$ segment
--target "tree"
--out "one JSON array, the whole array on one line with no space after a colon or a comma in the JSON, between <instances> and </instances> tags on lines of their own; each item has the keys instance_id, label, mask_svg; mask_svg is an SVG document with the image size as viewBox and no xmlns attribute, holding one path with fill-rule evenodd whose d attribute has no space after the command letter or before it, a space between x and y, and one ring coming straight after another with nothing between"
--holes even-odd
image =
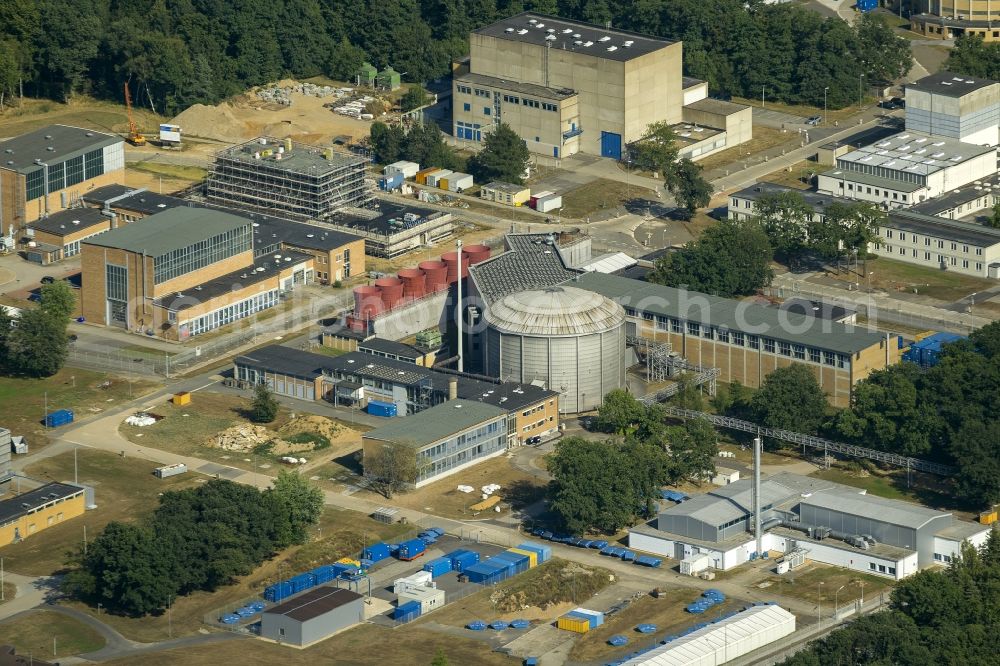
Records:
<instances>
[{"instance_id":1,"label":"tree","mask_svg":"<svg viewBox=\"0 0 1000 666\"><path fill-rule=\"evenodd\" d=\"M796 262L806 246L807 240L806 228L813 215L812 208L797 191L786 191L774 193L765 193L755 201L752 221L765 232L776 257L786 263Z\"/></svg>"},{"instance_id":2,"label":"tree","mask_svg":"<svg viewBox=\"0 0 1000 666\"><path fill-rule=\"evenodd\" d=\"M809 434L815 434L823 422L827 406L826 398L812 370L803 364L794 363L771 372L765 379L759 390L751 400L751 410L754 422L765 427L784 429Z\"/></svg>"},{"instance_id":3,"label":"tree","mask_svg":"<svg viewBox=\"0 0 1000 666\"><path fill-rule=\"evenodd\" d=\"M431 663L431 666L449 666L449 662L442 648L438 648L436 652L435 656Z\"/></svg>"},{"instance_id":4,"label":"tree","mask_svg":"<svg viewBox=\"0 0 1000 666\"><path fill-rule=\"evenodd\" d=\"M968 33L957 38L944 67L944 70L975 77L994 79L1000 78L1000 43L995 42L985 43L981 35Z\"/></svg>"},{"instance_id":5,"label":"tree","mask_svg":"<svg viewBox=\"0 0 1000 666\"><path fill-rule=\"evenodd\" d=\"M422 86L416 85L411 85L407 91L400 100L400 107L403 112L408 112L428 104L430 100L426 91Z\"/></svg>"},{"instance_id":6,"label":"tree","mask_svg":"<svg viewBox=\"0 0 1000 666\"><path fill-rule=\"evenodd\" d=\"M667 187L681 207L681 214L684 219L691 219L697 208L708 206L714 189L711 184L702 177L702 168L686 157L675 164L673 168L668 173Z\"/></svg>"},{"instance_id":7,"label":"tree","mask_svg":"<svg viewBox=\"0 0 1000 666\"><path fill-rule=\"evenodd\" d=\"M398 443L391 443L382 446L370 453L366 451L364 457L363 465L365 478L371 483L376 490L387 498L416 482L419 475L419 469L416 456L412 448L404 444Z\"/></svg>"},{"instance_id":8,"label":"tree","mask_svg":"<svg viewBox=\"0 0 1000 666\"><path fill-rule=\"evenodd\" d=\"M254 395L252 400L249 414L250 420L256 423L271 423L276 419L280 406L274 394L269 388L266 383L260 382L254 388Z\"/></svg>"},{"instance_id":9,"label":"tree","mask_svg":"<svg viewBox=\"0 0 1000 666\"><path fill-rule=\"evenodd\" d=\"M523 175L529 163L530 155L526 143L508 124L502 122L486 134L483 150L469 159L468 168L470 173L475 176L478 182L485 183L494 180L520 184L523 182Z\"/></svg>"},{"instance_id":10,"label":"tree","mask_svg":"<svg viewBox=\"0 0 1000 666\"><path fill-rule=\"evenodd\" d=\"M641 420L645 415L646 410L631 393L623 389L615 389L606 394L599 409L595 424L600 431L625 435L630 428Z\"/></svg>"},{"instance_id":11,"label":"tree","mask_svg":"<svg viewBox=\"0 0 1000 666\"><path fill-rule=\"evenodd\" d=\"M7 361L8 372L33 377L47 377L55 374L63 367L68 356L67 320L48 312L42 307L22 310L15 327L7 334L6 351L4 355Z\"/></svg>"},{"instance_id":12,"label":"tree","mask_svg":"<svg viewBox=\"0 0 1000 666\"><path fill-rule=\"evenodd\" d=\"M345 37L340 40L332 50L326 66L327 72L330 77L341 81L351 81L359 71L365 60L365 51L350 43Z\"/></svg>"},{"instance_id":13,"label":"tree","mask_svg":"<svg viewBox=\"0 0 1000 666\"><path fill-rule=\"evenodd\" d=\"M892 82L905 76L912 68L913 60L908 40L896 33L890 25L884 15L872 12L862 14L856 24L856 28L860 59L867 68L867 72L872 82Z\"/></svg>"},{"instance_id":14,"label":"tree","mask_svg":"<svg viewBox=\"0 0 1000 666\"><path fill-rule=\"evenodd\" d=\"M714 427L706 420L700 418L687 420L682 426L676 426L668 429L667 437L669 441L670 455L673 464L674 484L684 479L698 481L712 477L715 473L715 459L718 454L718 438Z\"/></svg>"},{"instance_id":15,"label":"tree","mask_svg":"<svg viewBox=\"0 0 1000 666\"><path fill-rule=\"evenodd\" d=\"M382 122L376 121L371 126L369 139L376 163L390 164L399 160L403 155L404 145L408 139L400 125L389 126Z\"/></svg>"},{"instance_id":16,"label":"tree","mask_svg":"<svg viewBox=\"0 0 1000 666\"><path fill-rule=\"evenodd\" d=\"M40 289L40 308L57 319L68 320L76 310L76 296L69 284L64 281L57 281L42 285Z\"/></svg>"},{"instance_id":17,"label":"tree","mask_svg":"<svg viewBox=\"0 0 1000 666\"><path fill-rule=\"evenodd\" d=\"M685 286L689 289L723 297L730 297L751 294L769 283L772 278L770 263L772 256L771 246L765 234L755 224L733 220L725 220L718 225L708 228L698 240L690 242L679 251L666 255L657 261L648 277L649 281L675 287Z\"/></svg>"},{"instance_id":18,"label":"tree","mask_svg":"<svg viewBox=\"0 0 1000 666\"><path fill-rule=\"evenodd\" d=\"M307 528L317 523L322 513L324 500L322 491L299 474L286 470L281 470L273 483L273 494L278 502L287 512L291 543L302 543L306 540Z\"/></svg>"},{"instance_id":19,"label":"tree","mask_svg":"<svg viewBox=\"0 0 1000 666\"><path fill-rule=\"evenodd\" d=\"M638 169L659 173L666 179L669 172L673 170L678 157L678 149L676 145L676 136L671 128L670 124L665 121L658 121L648 125L642 137L627 148L632 162Z\"/></svg>"},{"instance_id":20,"label":"tree","mask_svg":"<svg viewBox=\"0 0 1000 666\"><path fill-rule=\"evenodd\" d=\"M995 228L1000 228L1000 201L992 207L990 216L987 218L986 223L988 227Z\"/></svg>"}]
</instances>

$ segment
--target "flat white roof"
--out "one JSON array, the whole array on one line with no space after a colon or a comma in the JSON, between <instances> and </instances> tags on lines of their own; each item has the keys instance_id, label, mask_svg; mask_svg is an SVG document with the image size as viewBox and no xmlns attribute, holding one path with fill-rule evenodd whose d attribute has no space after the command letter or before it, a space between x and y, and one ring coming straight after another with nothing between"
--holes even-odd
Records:
<instances>
[{"instance_id":1,"label":"flat white roof","mask_svg":"<svg viewBox=\"0 0 1000 666\"><path fill-rule=\"evenodd\" d=\"M847 164L865 165L921 175L927 175L959 164L989 152L995 152L994 148L966 143L958 140L909 131L905 131L850 152L838 158L838 167Z\"/></svg>"}]
</instances>

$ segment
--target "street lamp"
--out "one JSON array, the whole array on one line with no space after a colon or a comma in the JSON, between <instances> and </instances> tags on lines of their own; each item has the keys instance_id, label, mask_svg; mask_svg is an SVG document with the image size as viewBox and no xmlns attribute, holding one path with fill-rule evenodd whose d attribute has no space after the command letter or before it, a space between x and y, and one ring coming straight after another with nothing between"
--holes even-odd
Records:
<instances>
[{"instance_id":1,"label":"street lamp","mask_svg":"<svg viewBox=\"0 0 1000 666\"><path fill-rule=\"evenodd\" d=\"M824 87L824 104L823 121L824 127L827 123L827 94L830 87Z\"/></svg>"},{"instance_id":2,"label":"street lamp","mask_svg":"<svg viewBox=\"0 0 1000 666\"><path fill-rule=\"evenodd\" d=\"M817 588L817 601L818 605L817 610L817 615L818 625L821 625L822 618L821 607L821 599L822 601L821 592L824 581L819 581Z\"/></svg>"},{"instance_id":3,"label":"street lamp","mask_svg":"<svg viewBox=\"0 0 1000 666\"><path fill-rule=\"evenodd\" d=\"M864 600L863 594L863 590L865 582L864 580L859 579L858 582L859 585L861 590L860 601L860 605L863 606Z\"/></svg>"},{"instance_id":4,"label":"street lamp","mask_svg":"<svg viewBox=\"0 0 1000 666\"><path fill-rule=\"evenodd\" d=\"M835 592L835 604L833 613L833 617L835 621L838 619L838 613L839 609L838 600L839 592L845 588L846 584L839 587Z\"/></svg>"},{"instance_id":5,"label":"street lamp","mask_svg":"<svg viewBox=\"0 0 1000 666\"><path fill-rule=\"evenodd\" d=\"M859 74L859 110L861 109L862 105L863 93L862 95L863 87L862 80L864 76L863 72Z\"/></svg>"}]
</instances>

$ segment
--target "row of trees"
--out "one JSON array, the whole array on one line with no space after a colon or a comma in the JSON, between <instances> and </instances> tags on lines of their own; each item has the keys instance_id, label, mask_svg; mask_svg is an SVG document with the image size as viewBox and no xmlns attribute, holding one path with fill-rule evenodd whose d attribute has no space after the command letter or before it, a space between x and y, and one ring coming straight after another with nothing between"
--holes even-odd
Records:
<instances>
[{"instance_id":1,"label":"row of trees","mask_svg":"<svg viewBox=\"0 0 1000 666\"><path fill-rule=\"evenodd\" d=\"M269 489L262 491L252 487L223 480L213 480L196 488L163 493L159 506L149 518L135 523L111 522L84 553L77 553L74 569L63 579L64 590L85 601L99 602L110 611L135 616L159 612L179 596L198 590L211 591L230 582L237 576L246 575L277 550L306 540L307 528L318 521L322 507L322 493L294 472L282 471Z\"/></svg>"},{"instance_id":2,"label":"row of trees","mask_svg":"<svg viewBox=\"0 0 1000 666\"><path fill-rule=\"evenodd\" d=\"M414 123L408 131L398 124L390 125L380 122L373 122L370 132L369 144L375 161L382 164L388 164L401 160L413 161L421 165L431 165L447 169L462 169L462 161L451 146L445 143L443 135L439 127L433 123Z\"/></svg>"},{"instance_id":3,"label":"row of trees","mask_svg":"<svg viewBox=\"0 0 1000 666\"><path fill-rule=\"evenodd\" d=\"M980 35L967 34L957 38L945 64L945 69L957 73L979 78L986 78L994 80L1000 80L1000 42L992 42L986 43Z\"/></svg>"},{"instance_id":4,"label":"row of trees","mask_svg":"<svg viewBox=\"0 0 1000 666\"><path fill-rule=\"evenodd\" d=\"M956 560L944 571L925 570L904 580L893 591L889 610L862 617L839 629L783 662L783 666L823 666L831 664L905 664L909 666L929 666L935 664L996 664L996 637L1000 629L1000 532L993 530L982 550L966 547L961 558Z\"/></svg>"},{"instance_id":5,"label":"row of trees","mask_svg":"<svg viewBox=\"0 0 1000 666\"><path fill-rule=\"evenodd\" d=\"M826 207L821 218L815 217L811 206L796 192L767 193L756 200L753 216L744 220L726 220L706 230L699 239L688 243L685 247L658 260L648 278L652 282L728 297L752 294L769 283L773 276L770 264L775 257L787 265L798 265L808 258L829 260L855 252L865 257L869 243L876 240L878 228L886 213L874 205L866 202L845 203L833 202Z\"/></svg>"},{"instance_id":6,"label":"row of trees","mask_svg":"<svg viewBox=\"0 0 1000 666\"><path fill-rule=\"evenodd\" d=\"M687 479L699 481L715 472L714 459L718 450L715 430L707 421L691 420L680 426L667 426L663 406L656 404L646 407L625 390L614 390L606 396L595 422L597 428L619 436L602 442L570 436L559 441L547 465L552 477L548 490L548 506L566 531L577 535L590 530L613 533L641 518L648 518L655 510L660 488Z\"/></svg>"},{"instance_id":7,"label":"row of trees","mask_svg":"<svg viewBox=\"0 0 1000 666\"><path fill-rule=\"evenodd\" d=\"M31 377L48 377L59 371L66 362L69 342L67 327L76 307L75 295L67 283L59 281L41 286L39 307L23 309L16 317L0 306L0 374Z\"/></svg>"},{"instance_id":8,"label":"row of trees","mask_svg":"<svg viewBox=\"0 0 1000 666\"><path fill-rule=\"evenodd\" d=\"M937 365L926 370L907 362L876 372L855 386L851 406L837 415L830 425L833 436L872 448L940 461L959 468L953 479L956 497L974 507L1000 502L1000 420L996 412L997 397L1000 393L1000 322L994 322L973 332L967 341L960 341L946 346Z\"/></svg>"},{"instance_id":9,"label":"row of trees","mask_svg":"<svg viewBox=\"0 0 1000 666\"><path fill-rule=\"evenodd\" d=\"M451 60L468 52L468 31L527 9L684 41L684 66L687 74L703 79L717 92L756 98L764 90L769 99L822 104L825 88L831 108L846 106L857 99L859 77L888 82L906 73L912 62L907 40L897 37L878 15L863 15L854 28L839 18L827 18L797 5L764 5L762 0L428 0L251 0L235 3L86 0L8 0L0 5L0 92L9 96L23 85L29 94L65 99L82 92L119 100L122 82L130 77L139 87L139 99L157 111L171 114L195 102L210 103L288 74L304 78L324 73L344 81L351 78L365 59L381 69L390 65L413 81L426 81L448 74Z\"/></svg>"}]
</instances>

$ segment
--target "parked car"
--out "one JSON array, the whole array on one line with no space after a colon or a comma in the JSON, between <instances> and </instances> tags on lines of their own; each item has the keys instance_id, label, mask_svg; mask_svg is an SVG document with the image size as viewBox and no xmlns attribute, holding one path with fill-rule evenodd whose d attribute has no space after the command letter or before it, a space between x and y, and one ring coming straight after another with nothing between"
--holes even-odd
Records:
<instances>
[{"instance_id":1,"label":"parked car","mask_svg":"<svg viewBox=\"0 0 1000 666\"><path fill-rule=\"evenodd\" d=\"M51 284L55 282L57 280L52 276L43 276L40 281L41 284Z\"/></svg>"},{"instance_id":2,"label":"parked car","mask_svg":"<svg viewBox=\"0 0 1000 666\"><path fill-rule=\"evenodd\" d=\"M805 121L806 125L815 126L821 122L822 118L821 116L812 116Z\"/></svg>"},{"instance_id":3,"label":"parked car","mask_svg":"<svg viewBox=\"0 0 1000 666\"><path fill-rule=\"evenodd\" d=\"M527 445L537 445L541 444L542 440L541 436L535 436L527 438L526 442Z\"/></svg>"}]
</instances>

